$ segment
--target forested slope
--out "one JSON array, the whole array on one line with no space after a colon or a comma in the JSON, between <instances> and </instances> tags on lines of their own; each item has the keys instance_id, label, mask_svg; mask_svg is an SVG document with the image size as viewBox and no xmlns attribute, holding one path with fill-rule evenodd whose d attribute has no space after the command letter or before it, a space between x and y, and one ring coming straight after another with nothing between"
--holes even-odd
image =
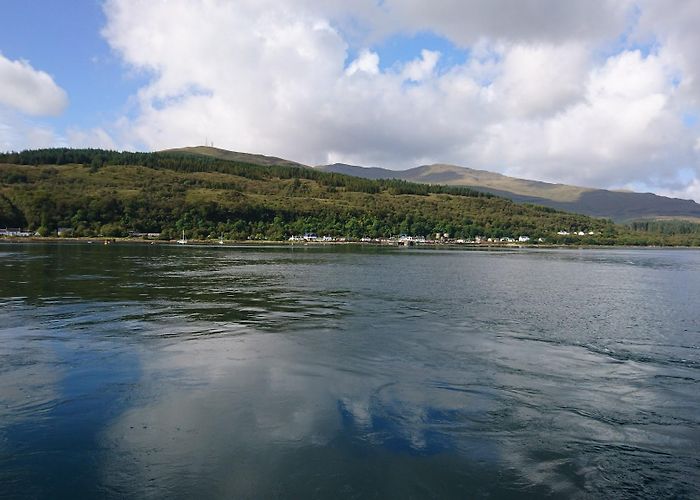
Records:
<instances>
[{"instance_id":1,"label":"forested slope","mask_svg":"<svg viewBox=\"0 0 700 500\"><path fill-rule=\"evenodd\" d=\"M213 238L221 234L230 239L283 239L307 232L352 238L389 236L401 234L424 235L444 231L455 237L494 237L527 235L534 239L541 237L550 242L569 241L555 234L559 230L595 232L594 236L572 239L577 243L648 243L671 242L668 236L634 233L609 221L555 211L549 208L518 204L506 199L460 187L415 184L399 180L370 180L287 165L257 165L177 153L135 153L95 150L48 149L0 155L0 226L26 227L46 235L54 234L58 228L71 228L75 236L123 236L131 232L161 232L163 238L174 238L184 229L191 238Z\"/></svg>"}]
</instances>

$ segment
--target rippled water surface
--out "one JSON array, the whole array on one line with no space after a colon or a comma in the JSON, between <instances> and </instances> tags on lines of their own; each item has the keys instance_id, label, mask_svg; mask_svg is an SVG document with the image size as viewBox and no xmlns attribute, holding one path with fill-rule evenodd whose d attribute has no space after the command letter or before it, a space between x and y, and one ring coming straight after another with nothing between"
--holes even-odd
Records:
<instances>
[{"instance_id":1,"label":"rippled water surface","mask_svg":"<svg viewBox=\"0 0 700 500\"><path fill-rule=\"evenodd\" d=\"M687 250L456 251L361 248L263 248L0 244L0 498L208 498L212 497L369 498L531 497L700 498L700 252Z\"/></svg>"}]
</instances>

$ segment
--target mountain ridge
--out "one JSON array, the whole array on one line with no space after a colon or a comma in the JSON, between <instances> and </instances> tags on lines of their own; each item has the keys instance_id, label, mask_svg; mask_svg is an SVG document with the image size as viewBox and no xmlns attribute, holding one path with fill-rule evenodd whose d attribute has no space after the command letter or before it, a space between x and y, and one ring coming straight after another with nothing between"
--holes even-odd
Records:
<instances>
[{"instance_id":1,"label":"mountain ridge","mask_svg":"<svg viewBox=\"0 0 700 500\"><path fill-rule=\"evenodd\" d=\"M528 203L600 218L609 218L617 222L644 220L682 219L696 222L700 221L700 205L694 201L668 197L655 194L577 186L511 177L499 173L444 163L423 165L404 170L393 170L377 167L369 167L339 163L312 167L301 163L273 156L232 151L208 146L195 146L164 150L163 153L183 153L266 166L291 166L347 175L368 179L396 179L425 184L439 184L451 186L462 186L507 198L519 203Z\"/></svg>"},{"instance_id":2,"label":"mountain ridge","mask_svg":"<svg viewBox=\"0 0 700 500\"><path fill-rule=\"evenodd\" d=\"M314 167L324 171L375 179L388 178L405 180L411 182L463 186L508 198L519 203L530 203L566 211L597 217L610 218L619 222L643 219L663 219L674 218L692 220L700 220L700 205L694 201L662 196L652 193L643 193L602 189L515 178L488 171L441 163L420 166L401 171L337 163Z\"/></svg>"}]
</instances>

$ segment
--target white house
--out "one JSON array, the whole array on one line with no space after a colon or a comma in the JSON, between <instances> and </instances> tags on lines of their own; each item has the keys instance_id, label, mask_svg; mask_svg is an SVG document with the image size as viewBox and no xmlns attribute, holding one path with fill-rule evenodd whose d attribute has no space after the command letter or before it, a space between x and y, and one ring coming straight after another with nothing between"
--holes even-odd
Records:
<instances>
[{"instance_id":1,"label":"white house","mask_svg":"<svg viewBox=\"0 0 700 500\"><path fill-rule=\"evenodd\" d=\"M18 228L6 228L4 229L0 229L0 236L21 237L28 237L32 236L32 232Z\"/></svg>"}]
</instances>

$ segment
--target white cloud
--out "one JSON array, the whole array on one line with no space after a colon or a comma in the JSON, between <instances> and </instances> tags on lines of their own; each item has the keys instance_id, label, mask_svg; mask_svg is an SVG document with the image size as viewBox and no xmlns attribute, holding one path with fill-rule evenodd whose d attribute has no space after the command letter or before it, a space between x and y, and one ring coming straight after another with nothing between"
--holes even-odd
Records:
<instances>
[{"instance_id":1,"label":"white cloud","mask_svg":"<svg viewBox=\"0 0 700 500\"><path fill-rule=\"evenodd\" d=\"M379 74L379 56L374 52L367 50L363 50L359 55L348 67L345 73L349 76L358 72L362 72L374 75Z\"/></svg>"},{"instance_id":2,"label":"white cloud","mask_svg":"<svg viewBox=\"0 0 700 500\"><path fill-rule=\"evenodd\" d=\"M112 137L107 131L100 127L94 127L96 128L88 129L72 128L67 131L67 143L81 147L86 147L108 149L114 150L118 148L116 143Z\"/></svg>"},{"instance_id":3,"label":"white cloud","mask_svg":"<svg viewBox=\"0 0 700 500\"><path fill-rule=\"evenodd\" d=\"M56 145L62 142L52 127L37 121L35 117L60 115L68 104L66 92L56 84L50 75L34 68L28 62L21 60L11 60L0 54L0 151L16 150L28 148L41 148Z\"/></svg>"},{"instance_id":4,"label":"white cloud","mask_svg":"<svg viewBox=\"0 0 700 500\"><path fill-rule=\"evenodd\" d=\"M42 148L65 144L57 134L53 128L41 123L28 119L17 112L6 108L0 107L0 151L6 151Z\"/></svg>"},{"instance_id":5,"label":"white cloud","mask_svg":"<svg viewBox=\"0 0 700 500\"><path fill-rule=\"evenodd\" d=\"M659 194L683 199L687 199L700 200L700 181L698 178L694 178L690 183L681 190L673 191L666 191L662 190Z\"/></svg>"},{"instance_id":6,"label":"white cloud","mask_svg":"<svg viewBox=\"0 0 700 500\"><path fill-rule=\"evenodd\" d=\"M616 37L625 28L631 2L627 0L568 0L564 2L557 0L441 0L430 2L419 0L385 0L382 5L385 17L380 21L398 30L429 30L440 34L467 48L483 38L497 39L520 43L556 43Z\"/></svg>"},{"instance_id":7,"label":"white cloud","mask_svg":"<svg viewBox=\"0 0 700 500\"><path fill-rule=\"evenodd\" d=\"M677 169L693 161L692 147L693 137L684 127L675 106L673 85L661 60L655 56L644 57L637 51L622 53L607 60L605 64L589 73L580 101L547 118L534 120L505 119L489 126L485 133L485 139L476 143L473 153L480 156L483 165L496 164L509 165L511 173L554 181L565 181L595 186L621 185L635 179L648 179L652 177L673 176ZM487 144L486 148L478 149L480 144Z\"/></svg>"},{"instance_id":8,"label":"white cloud","mask_svg":"<svg viewBox=\"0 0 700 500\"><path fill-rule=\"evenodd\" d=\"M403 77L414 82L419 82L433 75L434 70L441 55L438 51L423 50L421 52L421 58L409 62L404 68L402 74Z\"/></svg>"},{"instance_id":9,"label":"white cloud","mask_svg":"<svg viewBox=\"0 0 700 500\"><path fill-rule=\"evenodd\" d=\"M6 58L0 52L0 104L30 115L58 115L64 110L68 101L65 91L59 87L47 73L34 69L27 61L13 61Z\"/></svg>"},{"instance_id":10,"label":"white cloud","mask_svg":"<svg viewBox=\"0 0 700 500\"><path fill-rule=\"evenodd\" d=\"M116 149L120 148L132 150L138 149L132 146L123 144L119 146L110 133L102 127L87 129L76 127L69 128L63 133L51 126L36 120L28 118L15 111L0 108L0 151L17 151L27 149L34 149L56 147L92 147L108 149Z\"/></svg>"},{"instance_id":11,"label":"white cloud","mask_svg":"<svg viewBox=\"0 0 700 500\"><path fill-rule=\"evenodd\" d=\"M646 15L660 4L640 3L639 25L635 27L633 2L476 0L471 2L446 1L429 5L415 0L352 3L305 0L285 2L260 1L172 0L166 3L140 0L108 0L105 5L107 24L102 34L127 64L149 76L149 83L138 90L135 118L122 120L123 142L155 149L203 143L205 136L224 148L277 155L312 164L335 161L403 168L426 162L444 161L542 179L605 187L676 177L679 169L698 169L697 128L683 123L685 113L695 110L693 86L697 80L694 34L686 21L660 15L658 26ZM395 63L381 60L371 43L393 34L410 34L420 31L434 32L471 51L465 63L436 66L443 53L423 49L416 59ZM661 44L646 52L624 47L623 32L636 42L648 32L658 34ZM350 59L358 44L366 48ZM689 16L697 10L688 2Z\"/></svg>"},{"instance_id":12,"label":"white cloud","mask_svg":"<svg viewBox=\"0 0 700 500\"><path fill-rule=\"evenodd\" d=\"M584 45L574 43L562 45L541 44L529 45L514 45L505 50L500 68L500 74L493 87L494 92L503 98L502 104L509 116L526 116L548 114L564 109L569 105L582 99L585 82L590 66L589 56Z\"/></svg>"},{"instance_id":13,"label":"white cloud","mask_svg":"<svg viewBox=\"0 0 700 500\"><path fill-rule=\"evenodd\" d=\"M693 103L696 107L700 102L700 50L700 32L697 28L700 24L700 3L694 0L675 0L671 6L666 2L661 1L639 0L640 10L640 19L635 35L638 40L656 43L659 47L660 52L678 68L680 79L680 90L689 93L688 97L693 99Z\"/></svg>"}]
</instances>

